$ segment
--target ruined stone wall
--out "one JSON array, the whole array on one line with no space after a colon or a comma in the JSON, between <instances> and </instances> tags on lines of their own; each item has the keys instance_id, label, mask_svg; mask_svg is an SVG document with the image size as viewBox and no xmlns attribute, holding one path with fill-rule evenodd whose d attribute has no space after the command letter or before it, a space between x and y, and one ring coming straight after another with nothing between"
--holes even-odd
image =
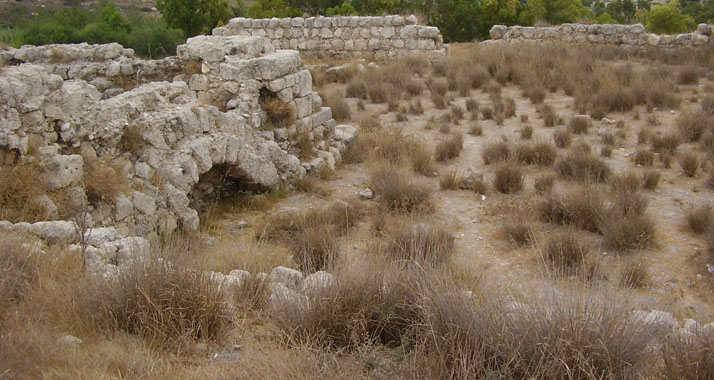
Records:
<instances>
[{"instance_id":1,"label":"ruined stone wall","mask_svg":"<svg viewBox=\"0 0 714 380\"><path fill-rule=\"evenodd\" d=\"M696 32L673 35L661 35L646 33L642 24L627 25L597 24L588 25L582 24L564 24L554 27L531 27L494 25L490 32L492 41L533 41L537 42L550 41L581 43L606 44L630 47L652 47L675 48L700 46L711 43L711 26L704 24L700 24Z\"/></svg>"},{"instance_id":2,"label":"ruined stone wall","mask_svg":"<svg viewBox=\"0 0 714 380\"><path fill-rule=\"evenodd\" d=\"M231 20L226 26L215 28L212 34L223 36L233 35L250 36L259 36L268 38L276 49L292 49L318 57L341 58L393 59L409 56L425 56L430 59L437 59L445 56L448 45L443 45L443 39L438 28L419 25L415 16L404 17L396 15L380 17L328 17L255 19L237 18Z\"/></svg>"},{"instance_id":3,"label":"ruined stone wall","mask_svg":"<svg viewBox=\"0 0 714 380\"><path fill-rule=\"evenodd\" d=\"M220 184L207 179L231 180L250 188L271 189L296 181L308 171L326 165L334 165L345 145L335 133L335 124L329 108L323 107L321 97L312 90L310 71L303 69L299 52L275 49L268 39L260 37L220 36L198 36L177 47L178 56L154 61L134 58L132 51L116 44L29 46L0 52L6 65L0 69L0 176L20 164L36 166L48 195L62 192L81 205L86 205L84 222L88 228L112 227L120 237L170 232L180 227L188 231L197 231L199 219L193 198L214 192ZM267 123L265 97L277 97L293 114L294 122L277 129ZM88 177L90 168L100 173L118 173L112 194L89 194L90 181L104 178ZM306 132L313 142L312 158L302 162L296 157L295 135ZM38 203L48 210L47 220L55 220L62 215L51 197L44 196Z\"/></svg>"}]
</instances>

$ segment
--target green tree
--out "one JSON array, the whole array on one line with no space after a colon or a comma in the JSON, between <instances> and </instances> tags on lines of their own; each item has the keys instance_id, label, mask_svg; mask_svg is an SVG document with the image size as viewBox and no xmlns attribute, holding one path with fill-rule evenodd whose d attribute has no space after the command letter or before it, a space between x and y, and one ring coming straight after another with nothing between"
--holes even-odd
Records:
<instances>
[{"instance_id":1,"label":"green tree","mask_svg":"<svg viewBox=\"0 0 714 380\"><path fill-rule=\"evenodd\" d=\"M110 29L117 31L131 32L131 26L117 8L114 3L110 3L112 2L106 4L101 13L100 19L102 23L106 24Z\"/></svg>"},{"instance_id":2,"label":"green tree","mask_svg":"<svg viewBox=\"0 0 714 380\"><path fill-rule=\"evenodd\" d=\"M609 13L605 12L606 13L603 13L595 19L595 23L600 24L614 24L618 23Z\"/></svg>"},{"instance_id":3,"label":"green tree","mask_svg":"<svg viewBox=\"0 0 714 380\"><path fill-rule=\"evenodd\" d=\"M606 12L610 14L613 19L619 23L630 23L633 18L634 18L636 10L637 10L635 5L632 0L617 0L608 4L606 8Z\"/></svg>"},{"instance_id":4,"label":"green tree","mask_svg":"<svg viewBox=\"0 0 714 380\"><path fill-rule=\"evenodd\" d=\"M353 7L351 3L344 1L341 6L337 7L328 8L326 14L328 16L334 16L343 15L341 16L349 15L353 15L357 14L357 10Z\"/></svg>"},{"instance_id":5,"label":"green tree","mask_svg":"<svg viewBox=\"0 0 714 380\"><path fill-rule=\"evenodd\" d=\"M527 3L522 20L544 21L550 24L555 25L575 22L581 19L587 18L591 18L592 14L590 10L582 4L580 0L531 0Z\"/></svg>"},{"instance_id":6,"label":"green tree","mask_svg":"<svg viewBox=\"0 0 714 380\"><path fill-rule=\"evenodd\" d=\"M157 7L162 13L163 18L170 27L181 29L189 37L204 33L209 33L211 29L221 23L227 22L231 15L227 0L157 0Z\"/></svg>"},{"instance_id":7,"label":"green tree","mask_svg":"<svg viewBox=\"0 0 714 380\"><path fill-rule=\"evenodd\" d=\"M248 10L249 17L254 18L270 18L275 17L279 18L294 17L300 16L300 11L288 6L281 0L259 0L251 6Z\"/></svg>"},{"instance_id":8,"label":"green tree","mask_svg":"<svg viewBox=\"0 0 714 380\"><path fill-rule=\"evenodd\" d=\"M694 20L690 16L681 14L679 2L675 1L665 6L657 6L648 11L646 27L648 31L652 33L665 34L683 33L691 29L696 25Z\"/></svg>"},{"instance_id":9,"label":"green tree","mask_svg":"<svg viewBox=\"0 0 714 380\"><path fill-rule=\"evenodd\" d=\"M496 24L510 26L519 23L519 16L524 8L524 4L519 0L482 0L479 11L477 21L478 29L478 37L483 38L487 38L491 27Z\"/></svg>"},{"instance_id":10,"label":"green tree","mask_svg":"<svg viewBox=\"0 0 714 380\"><path fill-rule=\"evenodd\" d=\"M476 0L439 0L434 3L432 8L427 11L428 23L431 25L438 26L444 38L447 42L464 41L470 41L477 37L477 22L479 15L480 3Z\"/></svg>"}]
</instances>

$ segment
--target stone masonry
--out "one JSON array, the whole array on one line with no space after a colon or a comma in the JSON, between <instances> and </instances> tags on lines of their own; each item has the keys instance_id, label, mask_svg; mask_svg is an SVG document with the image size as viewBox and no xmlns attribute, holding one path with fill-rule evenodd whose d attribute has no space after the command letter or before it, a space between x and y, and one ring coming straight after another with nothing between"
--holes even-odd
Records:
<instances>
[{"instance_id":1,"label":"stone masonry","mask_svg":"<svg viewBox=\"0 0 714 380\"><path fill-rule=\"evenodd\" d=\"M292 49L318 57L339 58L391 59L412 56L425 56L429 59L438 59L445 56L449 45L443 45L443 39L437 27L417 25L418 19L414 16L404 17L397 15L379 17L329 17L253 19L237 18L230 20L228 25L214 29L212 34L222 36L236 35L247 36L258 36L268 38L275 49Z\"/></svg>"}]
</instances>

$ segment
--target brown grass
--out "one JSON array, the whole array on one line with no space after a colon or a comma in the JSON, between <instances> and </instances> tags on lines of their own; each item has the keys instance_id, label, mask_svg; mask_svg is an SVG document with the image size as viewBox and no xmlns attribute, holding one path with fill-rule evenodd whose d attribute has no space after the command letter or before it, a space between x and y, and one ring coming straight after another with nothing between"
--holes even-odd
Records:
<instances>
[{"instance_id":1,"label":"brown grass","mask_svg":"<svg viewBox=\"0 0 714 380\"><path fill-rule=\"evenodd\" d=\"M505 238L511 242L518 245L528 245L534 243L534 234L532 228L529 224L525 222L520 221L516 222L505 223L502 227L502 233Z\"/></svg>"},{"instance_id":2,"label":"brown grass","mask_svg":"<svg viewBox=\"0 0 714 380\"><path fill-rule=\"evenodd\" d=\"M533 127L531 126L525 126L520 129L520 134L522 139L526 140L530 140L532 138L533 132Z\"/></svg>"},{"instance_id":3,"label":"brown grass","mask_svg":"<svg viewBox=\"0 0 714 380\"><path fill-rule=\"evenodd\" d=\"M527 144L523 143L517 145L512 149L512 153L518 162L529 165L548 166L552 165L555 161L557 157L557 150L552 144L545 142L538 142L534 144Z\"/></svg>"},{"instance_id":4,"label":"brown grass","mask_svg":"<svg viewBox=\"0 0 714 380\"><path fill-rule=\"evenodd\" d=\"M434 153L434 159L439 162L458 157L463 146L463 135L459 133L452 136L436 145Z\"/></svg>"},{"instance_id":5,"label":"brown grass","mask_svg":"<svg viewBox=\"0 0 714 380\"><path fill-rule=\"evenodd\" d=\"M662 174L658 171L653 169L654 170L648 170L643 173L643 185L642 185L645 189L652 190L656 189L659 183Z\"/></svg>"},{"instance_id":6,"label":"brown grass","mask_svg":"<svg viewBox=\"0 0 714 380\"><path fill-rule=\"evenodd\" d=\"M418 211L425 211L429 210L431 206L429 200L431 192L425 185L417 182L403 169L397 167L385 165L382 165L375 168L372 172L370 182L375 194L380 197L380 201L391 210L407 212Z\"/></svg>"},{"instance_id":7,"label":"brown grass","mask_svg":"<svg viewBox=\"0 0 714 380\"><path fill-rule=\"evenodd\" d=\"M565 148L570 146L572 139L571 134L569 130L557 130L553 132L553 138L555 145L559 148Z\"/></svg>"},{"instance_id":8,"label":"brown grass","mask_svg":"<svg viewBox=\"0 0 714 380\"><path fill-rule=\"evenodd\" d=\"M562 158L555 162L555 168L562 177L583 182L605 182L611 174L611 170L607 164L596 156L585 154L579 154L575 152L570 152L567 157Z\"/></svg>"},{"instance_id":9,"label":"brown grass","mask_svg":"<svg viewBox=\"0 0 714 380\"><path fill-rule=\"evenodd\" d=\"M444 174L439 177L439 184L441 190L458 190L462 182L461 175L457 171L453 170Z\"/></svg>"},{"instance_id":10,"label":"brown grass","mask_svg":"<svg viewBox=\"0 0 714 380\"><path fill-rule=\"evenodd\" d=\"M649 281L649 273L647 267L643 262L637 261L629 261L625 266L620 276L620 285L625 287L632 288L641 288L645 286Z\"/></svg>"},{"instance_id":11,"label":"brown grass","mask_svg":"<svg viewBox=\"0 0 714 380\"><path fill-rule=\"evenodd\" d=\"M551 195L539 205L539 213L541 221L564 225L569 225L589 231L596 232L600 231L601 224L606 213L606 207L605 202L600 193L595 187L585 186L571 192L565 196L555 194Z\"/></svg>"},{"instance_id":12,"label":"brown grass","mask_svg":"<svg viewBox=\"0 0 714 380\"><path fill-rule=\"evenodd\" d=\"M665 375L668 380L680 379L685 380L706 379L711 378L714 374L714 334L711 330L697 329L692 335L686 336L674 333L664 345L663 350L663 354L665 365Z\"/></svg>"},{"instance_id":13,"label":"brown grass","mask_svg":"<svg viewBox=\"0 0 714 380\"><path fill-rule=\"evenodd\" d=\"M552 273L559 275L574 275L582 272L582 267L588 254L588 248L575 236L571 233L561 233L551 237L547 242L544 257L547 264Z\"/></svg>"},{"instance_id":14,"label":"brown grass","mask_svg":"<svg viewBox=\"0 0 714 380\"><path fill-rule=\"evenodd\" d=\"M634 159L635 164L642 166L652 166L652 165L654 161L654 153L649 150L641 149L636 152Z\"/></svg>"},{"instance_id":15,"label":"brown grass","mask_svg":"<svg viewBox=\"0 0 714 380\"><path fill-rule=\"evenodd\" d=\"M685 214L685 220L688 228L692 233L702 234L710 230L714 225L714 211L711 205L707 204L689 209Z\"/></svg>"},{"instance_id":16,"label":"brown grass","mask_svg":"<svg viewBox=\"0 0 714 380\"><path fill-rule=\"evenodd\" d=\"M714 127L714 119L710 113L703 110L696 111L682 112L677 120L679 131L684 139L691 142L698 141L706 131L711 131Z\"/></svg>"},{"instance_id":17,"label":"brown grass","mask_svg":"<svg viewBox=\"0 0 714 380\"><path fill-rule=\"evenodd\" d=\"M509 194L517 192L523 188L524 174L521 167L513 163L506 162L501 164L495 171L494 186L498 191L505 194Z\"/></svg>"},{"instance_id":18,"label":"brown grass","mask_svg":"<svg viewBox=\"0 0 714 380\"><path fill-rule=\"evenodd\" d=\"M97 203L100 201L112 203L118 195L131 189L127 178L120 168L112 164L111 159L107 158L100 158L95 160L85 160L84 185L86 189L88 198L90 202Z\"/></svg>"},{"instance_id":19,"label":"brown grass","mask_svg":"<svg viewBox=\"0 0 714 380\"><path fill-rule=\"evenodd\" d=\"M629 213L623 214L616 212L610 212L608 216L604 219L601 227L601 231L603 235L604 246L619 252L624 251L645 249L652 243L655 231L655 225L653 220L648 216L644 214Z\"/></svg>"},{"instance_id":20,"label":"brown grass","mask_svg":"<svg viewBox=\"0 0 714 380\"><path fill-rule=\"evenodd\" d=\"M421 265L435 266L440 265L448 261L454 252L454 236L444 228L432 226L427 224L406 225L401 224L385 230L384 237L387 243L387 253L396 260L403 261L415 262Z\"/></svg>"},{"instance_id":21,"label":"brown grass","mask_svg":"<svg viewBox=\"0 0 714 380\"><path fill-rule=\"evenodd\" d=\"M675 151L681 142L681 138L679 134L675 133L668 133L663 136L651 136L650 141L652 146L652 150L659 153L667 152L672 153Z\"/></svg>"},{"instance_id":22,"label":"brown grass","mask_svg":"<svg viewBox=\"0 0 714 380\"><path fill-rule=\"evenodd\" d=\"M684 174L689 177L694 177L698 171L701 161L699 157L696 153L686 152L679 156L678 160L681 168Z\"/></svg>"},{"instance_id":23,"label":"brown grass","mask_svg":"<svg viewBox=\"0 0 714 380\"><path fill-rule=\"evenodd\" d=\"M485 165L496 163L508 160L511 155L511 148L506 142L500 141L495 142L490 142L483 145L481 155L483 159Z\"/></svg>"},{"instance_id":24,"label":"brown grass","mask_svg":"<svg viewBox=\"0 0 714 380\"><path fill-rule=\"evenodd\" d=\"M326 106L331 108L333 118L339 122L347 121L351 119L351 112L349 107L347 103L341 93L337 91L331 91L321 96Z\"/></svg>"},{"instance_id":25,"label":"brown grass","mask_svg":"<svg viewBox=\"0 0 714 380\"><path fill-rule=\"evenodd\" d=\"M539 193L545 193L550 192L553 186L555 179L554 175L542 175L544 176L537 177L534 182L534 186L535 190Z\"/></svg>"},{"instance_id":26,"label":"brown grass","mask_svg":"<svg viewBox=\"0 0 714 380\"><path fill-rule=\"evenodd\" d=\"M568 129L571 133L576 134L587 134L588 130L592 125L589 117L584 117L575 117L571 118L568 124Z\"/></svg>"},{"instance_id":27,"label":"brown grass","mask_svg":"<svg viewBox=\"0 0 714 380\"><path fill-rule=\"evenodd\" d=\"M267 115L267 128L286 128L292 125L295 121L296 117L295 112L291 106L275 97L266 97L262 103L262 107L265 111Z\"/></svg>"}]
</instances>

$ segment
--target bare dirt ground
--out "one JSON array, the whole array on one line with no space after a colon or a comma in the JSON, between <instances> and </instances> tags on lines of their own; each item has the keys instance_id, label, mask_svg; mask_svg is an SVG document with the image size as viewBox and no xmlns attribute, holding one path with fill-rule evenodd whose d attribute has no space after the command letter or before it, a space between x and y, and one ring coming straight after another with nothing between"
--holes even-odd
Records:
<instances>
[{"instance_id":1,"label":"bare dirt ground","mask_svg":"<svg viewBox=\"0 0 714 380\"><path fill-rule=\"evenodd\" d=\"M533 179L542 174L555 173L553 169L533 166L525 167L525 187L515 194L504 195L490 188L485 196L466 190L440 190L438 176L423 179L433 190L434 213L426 216L410 216L406 218L426 220L448 228L456 237L456 253L453 260L466 271L495 278L503 284L526 291L551 284L564 287L591 287L606 294L620 294L631 300L633 308L667 310L679 318L693 318L704 324L714 320L714 275L707 270L706 245L701 237L685 231L684 215L687 208L713 201L713 192L702 184L708 172L702 169L694 178L684 176L675 158L670 168L665 168L656 156L654 166L662 175L658 189L643 192L649 203L648 212L656 222L655 244L643 251L618 254L604 248L598 235L580 231L573 232L589 244L601 271L600 279L586 283L580 278L553 279L543 263L542 245L553 232L571 229L538 221L534 208L544 198L533 189ZM434 122L451 111L435 109L426 89L420 97L425 110L423 115L407 115L407 121L396 121L397 112L388 112L386 104L367 104L364 111L358 110L358 99L347 98L351 113L351 124L368 115L377 117L385 129L398 129L421 140L432 150L438 142L455 133L464 133L463 149L458 157L436 165L439 176L454 170L463 174L469 168L484 175L485 182L491 187L494 165L484 165L480 152L486 143L503 139L516 143L522 141L519 130L526 124L535 129L531 141L552 141L552 132L576 114L573 98L562 91L547 94L545 103L553 106L563 121L554 128L545 126L536 109L519 87L509 84L503 87L502 95L516 100L516 117L509 118L500 126L493 120L472 120L468 111L459 123L451 123L450 133L442 133ZM332 177L321 182L325 194L296 193L278 201L267 211L236 211L227 203L218 206L225 211L212 222L204 257L210 262L211 252L234 246L236 265L252 263L254 269L267 269L276 264L290 265L290 253L285 248L255 240L255 226L271 214L283 210L316 207L338 199L358 199L358 192L369 186L369 164L341 165ZM676 130L676 119L680 113L693 108L712 81L702 77L696 85L679 86L683 104L679 110L654 109L650 112L642 105L627 113L610 113L606 116L613 121L624 120L624 139L618 140L610 157L604 159L615 173L633 172L641 174L644 169L633 162L633 157L638 148L638 130L647 128L658 134ZM346 256L367 250L373 239L368 218L342 240L341 253ZM535 244L519 246L503 238L501 230L505 221L528 220L535 236ZM619 286L623 266L630 261L642 261L650 274L645 286L636 289ZM593 120L593 127L585 135L573 135L573 145L586 141L595 153L600 152L602 134L619 131L614 124ZM453 104L465 109L466 98L476 99L482 107L490 105L489 95L481 90L473 90L468 98L449 91ZM573 183L556 176L555 192L561 193L576 188ZM344 90L346 85L331 83L320 89L323 94L331 90ZM469 128L474 122L483 128L483 136L469 135ZM682 143L676 152L696 151L696 144ZM240 220L246 220L250 227L238 231L230 227ZM380 207L375 200L365 200L360 205L372 209ZM270 265L256 265L267 258ZM558 149L561 158L568 149ZM400 105L408 107L409 103L403 100Z\"/></svg>"}]
</instances>

